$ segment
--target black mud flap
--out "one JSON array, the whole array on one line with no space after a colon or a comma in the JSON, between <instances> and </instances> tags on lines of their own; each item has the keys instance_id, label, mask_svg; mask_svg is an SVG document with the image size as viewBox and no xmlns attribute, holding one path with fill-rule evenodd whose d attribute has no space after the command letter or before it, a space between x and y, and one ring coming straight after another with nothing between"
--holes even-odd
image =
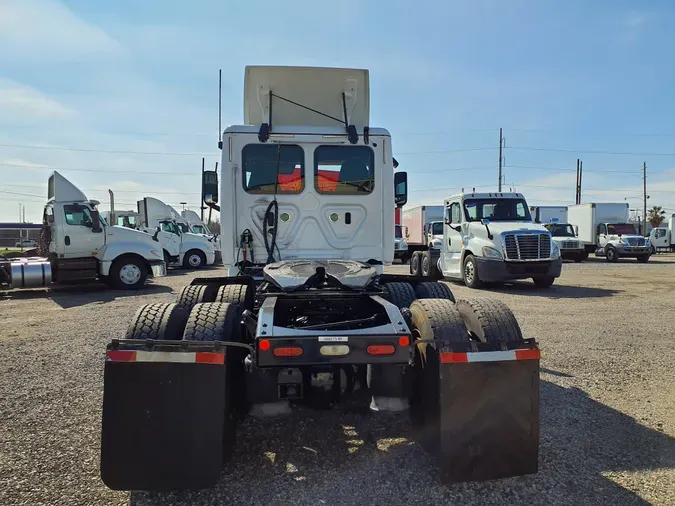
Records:
<instances>
[{"instance_id":1,"label":"black mud flap","mask_svg":"<svg viewBox=\"0 0 675 506\"><path fill-rule=\"evenodd\" d=\"M426 359L423 367L418 373L424 394L411 405L413 421L423 447L437 457L443 483L482 481L537 473L540 429L539 422L539 351L534 340L501 344L489 343L452 343L452 347L441 347L441 351L431 346L426 346Z\"/></svg>"},{"instance_id":2,"label":"black mud flap","mask_svg":"<svg viewBox=\"0 0 675 506\"><path fill-rule=\"evenodd\" d=\"M171 490L210 488L218 482L223 467L227 417L225 348L215 343L184 342L178 341L152 342L123 340L108 346L105 364L101 451L101 476L104 483L112 490L167 491Z\"/></svg>"}]
</instances>

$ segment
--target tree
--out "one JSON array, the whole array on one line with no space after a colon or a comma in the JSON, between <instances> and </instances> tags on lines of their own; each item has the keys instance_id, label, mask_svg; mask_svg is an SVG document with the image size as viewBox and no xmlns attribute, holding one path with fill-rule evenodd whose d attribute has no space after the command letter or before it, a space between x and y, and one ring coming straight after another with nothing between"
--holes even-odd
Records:
<instances>
[{"instance_id":1,"label":"tree","mask_svg":"<svg viewBox=\"0 0 675 506\"><path fill-rule=\"evenodd\" d=\"M220 234L220 223L218 219L219 218L214 218L214 219L208 222L207 225L210 231L215 234Z\"/></svg>"},{"instance_id":2,"label":"tree","mask_svg":"<svg viewBox=\"0 0 675 506\"><path fill-rule=\"evenodd\" d=\"M660 206L655 206L649 210L647 218L652 227L655 228L661 225L665 219L666 211Z\"/></svg>"}]
</instances>

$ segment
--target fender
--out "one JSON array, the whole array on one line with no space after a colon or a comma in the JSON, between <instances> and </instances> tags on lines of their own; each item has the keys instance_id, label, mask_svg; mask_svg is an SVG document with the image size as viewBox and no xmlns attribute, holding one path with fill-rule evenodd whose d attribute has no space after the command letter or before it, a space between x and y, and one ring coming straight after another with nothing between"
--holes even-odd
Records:
<instances>
[{"instance_id":1,"label":"fender","mask_svg":"<svg viewBox=\"0 0 675 506\"><path fill-rule=\"evenodd\" d=\"M163 260L163 254L161 244L153 242L156 246L152 247L144 241L143 242L135 241L125 240L123 241L117 241L107 244L99 250L96 256L100 263L100 275L106 276L109 275L110 267L115 259L125 254L135 254L143 258L149 262L154 262Z\"/></svg>"},{"instance_id":2,"label":"fender","mask_svg":"<svg viewBox=\"0 0 675 506\"><path fill-rule=\"evenodd\" d=\"M190 250L195 249L202 251L206 256L206 265L212 265L215 261L215 256L216 244L202 237L198 236L190 237L185 233L182 237L181 251L180 249L181 260L186 253Z\"/></svg>"}]
</instances>

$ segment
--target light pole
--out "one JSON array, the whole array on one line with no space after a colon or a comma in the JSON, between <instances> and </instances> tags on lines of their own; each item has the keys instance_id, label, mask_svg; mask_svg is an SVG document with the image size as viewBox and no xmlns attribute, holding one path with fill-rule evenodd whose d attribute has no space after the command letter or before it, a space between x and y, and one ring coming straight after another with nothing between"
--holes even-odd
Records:
<instances>
[{"instance_id":1,"label":"light pole","mask_svg":"<svg viewBox=\"0 0 675 506\"><path fill-rule=\"evenodd\" d=\"M186 202L181 202L179 203L183 206L182 208L183 212L185 209L185 205L188 203Z\"/></svg>"}]
</instances>

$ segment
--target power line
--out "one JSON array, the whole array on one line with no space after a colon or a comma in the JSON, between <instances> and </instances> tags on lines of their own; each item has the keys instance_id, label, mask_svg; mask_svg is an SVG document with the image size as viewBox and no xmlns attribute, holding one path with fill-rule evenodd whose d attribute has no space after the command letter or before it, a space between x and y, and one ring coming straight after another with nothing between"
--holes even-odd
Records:
<instances>
[{"instance_id":1,"label":"power line","mask_svg":"<svg viewBox=\"0 0 675 506\"><path fill-rule=\"evenodd\" d=\"M158 191L153 190L151 193L156 194L162 194L191 195L197 195L201 192L192 192L178 191L174 192ZM3 186L33 188L46 190L48 186L42 185L32 185L10 184L3 184ZM114 193L144 193L146 190L115 190ZM92 192L103 192L107 193L108 189L80 188L82 190Z\"/></svg>"},{"instance_id":2,"label":"power line","mask_svg":"<svg viewBox=\"0 0 675 506\"><path fill-rule=\"evenodd\" d=\"M25 145L13 144L0 144L0 147L36 149L62 151L86 152L112 154L125 154L146 155L169 156L219 156L221 155L211 153L191 152L156 152L138 151L116 150L110 150L92 149L52 146Z\"/></svg>"},{"instance_id":3,"label":"power line","mask_svg":"<svg viewBox=\"0 0 675 506\"><path fill-rule=\"evenodd\" d=\"M551 152L580 153L587 154L604 154L609 155L632 156L675 156L675 153L638 152L619 152L596 150L565 149L561 148L545 148L523 147L514 146L506 148L512 150L538 151Z\"/></svg>"},{"instance_id":4,"label":"power line","mask_svg":"<svg viewBox=\"0 0 675 506\"><path fill-rule=\"evenodd\" d=\"M40 170L50 170L88 172L103 172L117 174L131 174L160 175L185 176L192 176L199 175L199 172L195 171L194 173L174 172L156 172L132 170L126 171L120 171L107 168L100 168L86 169L63 167L58 167L38 166L27 164L23 164L1 163L0 167L21 168L26 168Z\"/></svg>"}]
</instances>

